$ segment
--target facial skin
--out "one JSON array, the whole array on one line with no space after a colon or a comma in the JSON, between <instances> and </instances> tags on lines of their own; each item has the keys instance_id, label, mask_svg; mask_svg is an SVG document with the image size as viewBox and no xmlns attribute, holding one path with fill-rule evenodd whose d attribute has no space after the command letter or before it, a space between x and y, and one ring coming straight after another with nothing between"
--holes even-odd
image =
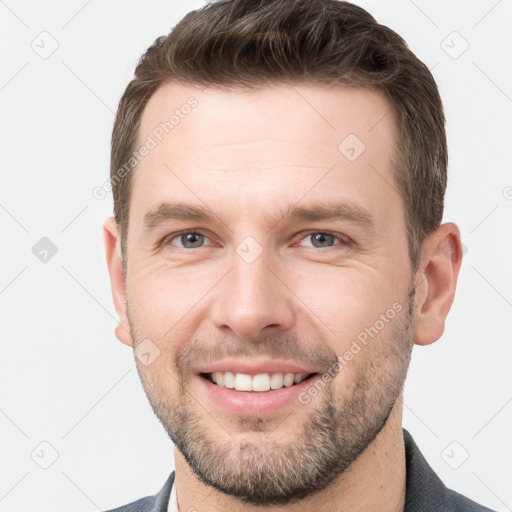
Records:
<instances>
[{"instance_id":1,"label":"facial skin","mask_svg":"<svg viewBox=\"0 0 512 512\"><path fill-rule=\"evenodd\" d=\"M257 510L262 505L273 505L271 510L309 510L308 505L324 510L401 510L404 502L405 468L401 422L403 386L413 344L427 345L440 338L453 298L462 256L459 229L452 223L443 224L424 243L419 271L413 276L407 243L404 207L393 180L392 161L395 128L388 101L380 93L348 87L324 88L312 85L278 86L252 91L225 91L166 83L156 91L144 111L140 132L141 142L193 95L198 103L144 159L135 170L129 217L126 283L119 255L119 237L114 218L106 219L104 231L114 302L121 321L115 332L120 341L135 348L148 338L161 353L148 367L136 358L138 371L152 407L176 445L176 481L180 510ZM295 400L271 413L233 413L205 392L203 378L196 373L202 365L226 359L255 363L272 359L295 362L324 375L351 347L362 331L378 324L377 334L369 338L333 378L305 403ZM284 214L290 206L313 208L341 202L365 212L372 224L340 215L330 220L287 219ZM148 230L144 216L165 203L179 202L208 209L212 217L209 221L168 219ZM366 149L352 162L337 147L349 134L356 134ZM239 247L247 249L254 260L244 259ZM180 236L184 230L200 234L195 237Z\"/></svg>"}]
</instances>

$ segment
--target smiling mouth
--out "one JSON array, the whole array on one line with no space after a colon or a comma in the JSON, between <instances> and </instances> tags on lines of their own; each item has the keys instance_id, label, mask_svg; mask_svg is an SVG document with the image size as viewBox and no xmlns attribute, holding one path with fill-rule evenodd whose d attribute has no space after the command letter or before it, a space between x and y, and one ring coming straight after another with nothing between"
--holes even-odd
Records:
<instances>
[{"instance_id":1,"label":"smiling mouth","mask_svg":"<svg viewBox=\"0 0 512 512\"><path fill-rule=\"evenodd\" d=\"M282 373L278 372L270 373L263 373L255 375L251 375L242 373L226 372L199 373L201 377L218 386L242 392L269 392L280 389L284 387L291 387L312 378L319 373L313 373L308 374L300 373Z\"/></svg>"}]
</instances>

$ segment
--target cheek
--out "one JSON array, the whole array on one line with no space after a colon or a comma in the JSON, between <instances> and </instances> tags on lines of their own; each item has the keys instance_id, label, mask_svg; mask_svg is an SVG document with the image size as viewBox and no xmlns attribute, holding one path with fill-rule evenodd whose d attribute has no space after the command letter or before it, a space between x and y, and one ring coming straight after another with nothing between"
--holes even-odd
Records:
<instances>
[{"instance_id":1,"label":"cheek","mask_svg":"<svg viewBox=\"0 0 512 512\"><path fill-rule=\"evenodd\" d=\"M150 265L141 265L133 269L132 276L138 276L128 283L127 294L133 321L144 336L153 339L166 341L179 338L179 333L183 331L189 319L193 318L195 311L214 286L218 278L211 268L194 269L193 275L189 269L170 268L165 265L154 266Z\"/></svg>"},{"instance_id":2,"label":"cheek","mask_svg":"<svg viewBox=\"0 0 512 512\"><path fill-rule=\"evenodd\" d=\"M339 354L344 353L358 336L379 321L381 314L385 314L402 297L396 284L379 271L350 267L345 268L319 269L318 273L308 273L307 277L302 277L294 291L306 306L304 312L310 320L320 327L327 339L331 340L332 347Z\"/></svg>"}]
</instances>

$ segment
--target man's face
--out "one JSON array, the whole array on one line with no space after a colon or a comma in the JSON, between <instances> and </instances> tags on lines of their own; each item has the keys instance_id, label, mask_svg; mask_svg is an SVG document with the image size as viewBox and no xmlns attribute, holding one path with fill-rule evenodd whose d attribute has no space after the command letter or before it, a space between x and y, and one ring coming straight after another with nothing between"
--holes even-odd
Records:
<instances>
[{"instance_id":1,"label":"man's face","mask_svg":"<svg viewBox=\"0 0 512 512\"><path fill-rule=\"evenodd\" d=\"M148 365L142 356L136 360L141 379L155 412L196 475L204 483L252 504L284 504L326 487L353 462L382 429L403 386L413 341L413 290L403 204L393 179L392 162L395 127L389 104L381 94L349 87L283 86L250 91L227 92L167 84L156 91L144 111L139 136L140 145L150 138L156 142L134 173L129 218L126 292L128 317L134 347L144 343L139 351L160 355ZM168 134L160 126L178 109ZM185 215L192 208L202 209L206 216ZM197 102L193 108L182 108L192 96ZM335 216L322 215L331 207Z\"/></svg>"}]
</instances>

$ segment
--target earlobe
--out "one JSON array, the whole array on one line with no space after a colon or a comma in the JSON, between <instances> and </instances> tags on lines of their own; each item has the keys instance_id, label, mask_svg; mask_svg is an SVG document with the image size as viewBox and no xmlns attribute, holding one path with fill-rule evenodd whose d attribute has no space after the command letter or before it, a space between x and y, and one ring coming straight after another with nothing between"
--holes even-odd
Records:
<instances>
[{"instance_id":1,"label":"earlobe","mask_svg":"<svg viewBox=\"0 0 512 512\"><path fill-rule=\"evenodd\" d=\"M425 242L422 251L422 259L418 275L418 279L416 287L416 319L414 337L415 343L419 345L428 345L438 340L444 332L445 321L454 299L458 275L462 260L462 250L459 227L452 223L445 223L438 227Z\"/></svg>"},{"instance_id":2,"label":"earlobe","mask_svg":"<svg viewBox=\"0 0 512 512\"><path fill-rule=\"evenodd\" d=\"M108 217L103 224L103 232L108 270L110 277L112 295L116 311L119 317L119 323L115 330L116 337L123 343L129 346L133 345L126 309L126 287L121 254L121 242L116 221L114 217Z\"/></svg>"}]
</instances>

